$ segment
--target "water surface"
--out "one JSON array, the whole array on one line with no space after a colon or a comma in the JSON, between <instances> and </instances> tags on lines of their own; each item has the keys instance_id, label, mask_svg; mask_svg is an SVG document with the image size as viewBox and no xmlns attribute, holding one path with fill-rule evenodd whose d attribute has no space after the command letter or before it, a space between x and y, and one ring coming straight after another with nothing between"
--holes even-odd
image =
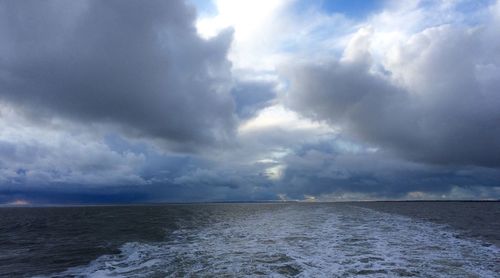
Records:
<instances>
[{"instance_id":1,"label":"water surface","mask_svg":"<svg viewBox=\"0 0 500 278\"><path fill-rule=\"evenodd\" d=\"M0 248L7 251L0 253L0 276L97 277L170 277L186 276L239 277L243 276L308 277L498 277L500 273L498 234L491 234L491 229L498 226L499 203L414 203L329 203L313 204L297 203L275 204L222 204L98 207L46 208L0 208Z\"/></svg>"}]
</instances>

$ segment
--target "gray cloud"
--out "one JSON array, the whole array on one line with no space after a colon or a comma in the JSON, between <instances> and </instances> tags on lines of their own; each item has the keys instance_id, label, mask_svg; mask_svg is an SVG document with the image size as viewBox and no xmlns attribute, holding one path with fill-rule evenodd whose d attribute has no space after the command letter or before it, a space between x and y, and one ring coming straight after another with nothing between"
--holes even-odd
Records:
<instances>
[{"instance_id":1,"label":"gray cloud","mask_svg":"<svg viewBox=\"0 0 500 278\"><path fill-rule=\"evenodd\" d=\"M290 53L289 59L304 62L282 67L281 79L249 70L231 75L231 65L226 57L233 33L228 30L209 40L199 38L194 27L195 11L181 1L0 1L0 204L17 198L43 202L111 202L247 200L266 200L279 198L303 199L307 194L324 200L424 198L498 198L500 194L500 124L500 41L499 37L500 3L496 7L496 16L490 21L480 17L481 25L471 28L460 25L433 27L418 32L405 42L378 53L374 52L370 30L364 29L354 36L340 60L323 59L341 44L338 36L320 44L315 36L304 35L307 51ZM331 22L312 29L330 30ZM285 104L308 119L282 108ZM338 31L343 34L355 27L349 25ZM212 148L223 141L225 148ZM330 42L337 43L332 51Z\"/></svg>"},{"instance_id":2,"label":"gray cloud","mask_svg":"<svg viewBox=\"0 0 500 278\"><path fill-rule=\"evenodd\" d=\"M381 64L377 63L370 53L370 33L363 30L354 36L340 61L332 61L321 64L306 64L290 66L283 73L291 82L287 100L290 107L307 116L341 127L344 132L362 141L395 153L408 160L444 165L473 165L493 167L500 166L500 99L499 51L500 45L492 35L492 30L500 31L497 26L488 21L484 27L474 29L470 28L445 26L430 28L414 35L409 41L387 53L389 58Z\"/></svg>"},{"instance_id":3,"label":"gray cloud","mask_svg":"<svg viewBox=\"0 0 500 278\"><path fill-rule=\"evenodd\" d=\"M342 149L339 139L333 139L331 141L318 144L306 145L296 149L284 158L286 169L281 180L277 184L275 190L295 199L302 199L305 194L318 197L324 196L332 200L345 198L358 199L409 199L427 194L428 198L451 198L458 197L454 191L461 190L470 193L467 198L480 197L480 194L474 195L475 190L493 193L488 198L497 198L499 189L497 181L500 177L500 171L496 169L472 166L468 167L458 166L439 166L409 161L395 157L387 153L362 148L355 151Z\"/></svg>"},{"instance_id":4,"label":"gray cloud","mask_svg":"<svg viewBox=\"0 0 500 278\"><path fill-rule=\"evenodd\" d=\"M46 140L35 141L31 138L26 139L20 138L15 142L0 139L0 183L0 187L14 187L18 188L29 187L65 186L72 184L83 184L88 186L119 185L143 185L148 182L139 174L146 158L143 154L136 154L128 151L120 153L111 149L104 142L86 140L85 136L73 136L66 133L57 132L45 137Z\"/></svg>"},{"instance_id":5,"label":"gray cloud","mask_svg":"<svg viewBox=\"0 0 500 278\"><path fill-rule=\"evenodd\" d=\"M274 91L274 87L277 85L272 82L266 81L241 81L236 83L231 93L235 100L236 106L236 111L240 119L248 119L255 116L258 111L262 109L271 104L271 101L276 97L276 93Z\"/></svg>"},{"instance_id":6,"label":"gray cloud","mask_svg":"<svg viewBox=\"0 0 500 278\"><path fill-rule=\"evenodd\" d=\"M195 10L181 1L1 1L0 9L0 98L39 117L63 116L73 120L90 123L111 123L119 126L133 136L156 138L166 142L175 148L191 149L199 145L216 142L232 136L235 123L234 105L229 92L230 64L226 56L232 37L232 31L224 31L213 39L205 40L198 37L194 26Z\"/></svg>"}]
</instances>

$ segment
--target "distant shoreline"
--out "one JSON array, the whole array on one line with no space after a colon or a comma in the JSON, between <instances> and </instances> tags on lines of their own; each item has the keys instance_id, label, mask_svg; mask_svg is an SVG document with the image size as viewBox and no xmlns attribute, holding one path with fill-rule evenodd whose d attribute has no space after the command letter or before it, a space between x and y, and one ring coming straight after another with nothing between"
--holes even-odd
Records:
<instances>
[{"instance_id":1,"label":"distant shoreline","mask_svg":"<svg viewBox=\"0 0 500 278\"><path fill-rule=\"evenodd\" d=\"M218 201L196 202L165 202L143 203L111 203L67 204L37 204L21 205L1 204L0 208L47 208L70 207L113 207L136 206L152 206L175 205L194 205L227 204L290 204L294 203L309 204L334 203L427 203L436 203L467 202L471 203L476 202L480 203L487 202L500 202L500 200L363 200L341 201L316 201L312 202L292 200L284 201L279 201L273 200L267 201L263 200L261 201Z\"/></svg>"}]
</instances>

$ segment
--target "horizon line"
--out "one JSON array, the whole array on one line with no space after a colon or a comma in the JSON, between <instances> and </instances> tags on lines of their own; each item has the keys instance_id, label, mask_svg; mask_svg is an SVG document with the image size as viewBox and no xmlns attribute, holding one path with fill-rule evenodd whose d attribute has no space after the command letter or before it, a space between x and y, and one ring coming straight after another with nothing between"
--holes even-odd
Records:
<instances>
[{"instance_id":1,"label":"horizon line","mask_svg":"<svg viewBox=\"0 0 500 278\"><path fill-rule=\"evenodd\" d=\"M0 208L26 208L49 207L84 207L119 206L144 206L177 205L217 204L276 204L299 203L315 204L326 203L374 203L393 202L397 203L414 202L500 202L500 199L451 199L447 200L437 199L429 199L415 200L408 199L404 200L343 200L321 201L295 200L244 200L238 201L234 200L220 201L195 201L163 202L138 202L116 203L71 203L67 204L47 203L33 203L18 205L20 204L0 204Z\"/></svg>"}]
</instances>

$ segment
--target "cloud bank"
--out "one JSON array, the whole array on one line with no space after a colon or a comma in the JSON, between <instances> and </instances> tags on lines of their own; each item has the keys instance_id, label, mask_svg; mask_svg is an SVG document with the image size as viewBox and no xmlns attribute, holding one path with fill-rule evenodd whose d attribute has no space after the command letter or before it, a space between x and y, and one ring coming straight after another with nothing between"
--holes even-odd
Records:
<instances>
[{"instance_id":1,"label":"cloud bank","mask_svg":"<svg viewBox=\"0 0 500 278\"><path fill-rule=\"evenodd\" d=\"M231 31L227 29L208 41L199 37L194 24L195 10L182 1L90 1L2 1L0 8L0 98L39 117L59 116L86 123L111 123L123 128L127 134L139 137L148 137L162 140L180 149L190 149L202 144L211 144L230 137L235 124L233 113L234 105L229 94L230 63L226 58L232 35Z\"/></svg>"},{"instance_id":2,"label":"cloud bank","mask_svg":"<svg viewBox=\"0 0 500 278\"><path fill-rule=\"evenodd\" d=\"M37 203L68 203L256 200L475 199L500 199L500 36L500 1L384 1L360 11L347 1L336 6L314 1L215 1L211 4L185 1L68 1L48 0L44 1L0 1L0 204L18 200Z\"/></svg>"},{"instance_id":3,"label":"cloud bank","mask_svg":"<svg viewBox=\"0 0 500 278\"><path fill-rule=\"evenodd\" d=\"M378 34L373 29L363 28L353 35L340 59L321 63L305 63L287 67L284 74L290 81L290 90L287 95L288 104L293 109L309 117L338 126L346 133L358 139L396 154L406 159L433 164L469 165L500 167L500 108L500 79L498 73L500 67L498 34L500 30L496 16L486 21L487 25L476 27L444 25L425 29L392 46L379 61L372 53L371 43Z\"/></svg>"}]
</instances>

